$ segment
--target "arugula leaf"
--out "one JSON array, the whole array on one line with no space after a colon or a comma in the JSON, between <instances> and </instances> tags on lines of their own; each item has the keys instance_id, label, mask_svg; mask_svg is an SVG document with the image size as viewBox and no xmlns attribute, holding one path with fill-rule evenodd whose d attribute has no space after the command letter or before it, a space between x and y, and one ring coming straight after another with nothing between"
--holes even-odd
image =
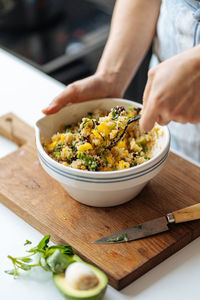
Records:
<instances>
[{"instance_id":1,"label":"arugula leaf","mask_svg":"<svg viewBox=\"0 0 200 300\"><path fill-rule=\"evenodd\" d=\"M67 268L69 264L73 263L75 261L69 256L65 255L62 253L57 249L55 249L54 253L50 256L48 257L46 261L50 269L53 273L62 273Z\"/></svg>"},{"instance_id":2,"label":"arugula leaf","mask_svg":"<svg viewBox=\"0 0 200 300\"><path fill-rule=\"evenodd\" d=\"M52 245L54 246L50 246L48 249L48 250L55 249L59 249L61 252L65 254L72 255L74 254L71 246L66 246L56 245Z\"/></svg>"},{"instance_id":3,"label":"arugula leaf","mask_svg":"<svg viewBox=\"0 0 200 300\"><path fill-rule=\"evenodd\" d=\"M31 254L21 257L13 257L8 254L8 258L12 261L14 269L10 270L7 270L4 272L10 275L14 275L14 277L19 275L18 270L21 269L25 271L29 271L32 267L36 267L41 266L44 270L49 271L56 273L64 272L64 271L68 265L74 262L73 258L73 251L70 246L66 246L54 245L49 247L48 244L50 239L50 235L45 235L36 247L30 249L29 251ZM32 260L31 256L35 255L36 253L38 262L31 264ZM30 241L26 240L26 244L30 244Z\"/></svg>"},{"instance_id":4,"label":"arugula leaf","mask_svg":"<svg viewBox=\"0 0 200 300\"><path fill-rule=\"evenodd\" d=\"M6 270L4 271L5 273L10 275L14 275L15 270L13 269L9 270Z\"/></svg>"}]
</instances>

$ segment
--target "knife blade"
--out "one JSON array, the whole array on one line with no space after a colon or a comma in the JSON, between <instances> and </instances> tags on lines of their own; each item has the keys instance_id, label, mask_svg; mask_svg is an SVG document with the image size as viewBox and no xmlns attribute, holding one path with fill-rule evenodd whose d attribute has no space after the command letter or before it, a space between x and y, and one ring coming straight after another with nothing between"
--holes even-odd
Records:
<instances>
[{"instance_id":1,"label":"knife blade","mask_svg":"<svg viewBox=\"0 0 200 300\"><path fill-rule=\"evenodd\" d=\"M147 237L170 230L169 224L176 223L180 223L200 219L200 203L169 213L165 216L142 223L134 226L111 234L103 237L93 242L95 244L108 244L128 242Z\"/></svg>"}]
</instances>

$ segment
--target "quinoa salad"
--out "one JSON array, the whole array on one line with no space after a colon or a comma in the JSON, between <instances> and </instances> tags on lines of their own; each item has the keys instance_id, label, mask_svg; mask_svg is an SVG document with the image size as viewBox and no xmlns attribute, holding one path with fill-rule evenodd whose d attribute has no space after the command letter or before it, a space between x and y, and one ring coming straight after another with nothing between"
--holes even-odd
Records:
<instances>
[{"instance_id":1,"label":"quinoa salad","mask_svg":"<svg viewBox=\"0 0 200 300\"><path fill-rule=\"evenodd\" d=\"M126 111L123 106L116 106L109 112L97 109L92 112L90 112L76 124L68 124L62 127L59 132L58 132L52 136L50 142L43 142L43 148L50 157L65 166L82 170L95 171L110 171L121 170L134 167L143 163L152 158L155 145L160 133L160 129L157 124L150 132L146 133L141 130L139 126L139 121L131 123L127 128L124 136L116 145L112 146L112 144L121 134L126 126L129 119L137 116L140 112L140 108L134 107L130 107Z\"/></svg>"}]
</instances>

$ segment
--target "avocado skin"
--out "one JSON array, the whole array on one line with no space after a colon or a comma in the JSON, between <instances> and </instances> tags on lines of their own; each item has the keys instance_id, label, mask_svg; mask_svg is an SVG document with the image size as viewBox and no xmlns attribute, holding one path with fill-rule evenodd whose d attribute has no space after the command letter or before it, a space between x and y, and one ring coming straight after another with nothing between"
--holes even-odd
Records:
<instances>
[{"instance_id":1,"label":"avocado skin","mask_svg":"<svg viewBox=\"0 0 200 300\"><path fill-rule=\"evenodd\" d=\"M86 298L87 297L82 297L67 295L57 284L56 277L60 275L58 274L54 274L53 276L53 280L55 285L64 297L69 300L102 300L106 291L107 287L107 284L104 289L102 289L100 293L97 295L90 296ZM74 260L78 262L84 262L80 257L75 254L74 253L73 258Z\"/></svg>"},{"instance_id":2,"label":"avocado skin","mask_svg":"<svg viewBox=\"0 0 200 300\"><path fill-rule=\"evenodd\" d=\"M85 298L81 298L68 296L65 294L59 289L59 290L64 297L69 300L102 300L106 291L107 286L106 288L105 286L105 289L102 290L101 293L95 296Z\"/></svg>"}]
</instances>

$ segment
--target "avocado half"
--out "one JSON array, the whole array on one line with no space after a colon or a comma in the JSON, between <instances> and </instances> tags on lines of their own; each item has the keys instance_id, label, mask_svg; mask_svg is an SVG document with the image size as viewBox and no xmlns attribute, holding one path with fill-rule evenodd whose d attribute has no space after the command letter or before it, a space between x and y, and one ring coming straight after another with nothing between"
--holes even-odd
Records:
<instances>
[{"instance_id":1,"label":"avocado half","mask_svg":"<svg viewBox=\"0 0 200 300\"><path fill-rule=\"evenodd\" d=\"M71 287L70 287L65 278L65 274L64 273L58 274L54 274L53 277L54 282L56 286L59 290L65 297L66 299L71 300L101 300L103 297L107 288L108 280L107 276L99 269L91 265L84 262L79 256L73 254L73 258L75 261L84 263L92 269L95 273L99 280L99 284L93 288L88 290L77 290Z\"/></svg>"}]
</instances>

